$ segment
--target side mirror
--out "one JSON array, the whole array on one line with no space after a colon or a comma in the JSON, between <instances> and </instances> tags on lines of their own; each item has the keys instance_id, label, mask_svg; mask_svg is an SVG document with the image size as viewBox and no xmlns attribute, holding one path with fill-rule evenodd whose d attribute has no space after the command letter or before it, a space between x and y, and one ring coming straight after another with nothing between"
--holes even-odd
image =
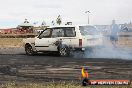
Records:
<instances>
[{"instance_id":1,"label":"side mirror","mask_svg":"<svg viewBox=\"0 0 132 88\"><path fill-rule=\"evenodd\" d=\"M42 37L39 37L39 39L42 39Z\"/></svg>"},{"instance_id":2,"label":"side mirror","mask_svg":"<svg viewBox=\"0 0 132 88\"><path fill-rule=\"evenodd\" d=\"M40 36L37 37L40 39L42 39L42 37Z\"/></svg>"}]
</instances>

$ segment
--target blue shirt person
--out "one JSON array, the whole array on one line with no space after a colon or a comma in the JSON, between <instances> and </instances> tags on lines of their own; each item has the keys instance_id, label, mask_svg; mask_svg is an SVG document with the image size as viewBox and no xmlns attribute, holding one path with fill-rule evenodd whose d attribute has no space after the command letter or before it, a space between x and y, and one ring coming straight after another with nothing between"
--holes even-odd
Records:
<instances>
[{"instance_id":1,"label":"blue shirt person","mask_svg":"<svg viewBox=\"0 0 132 88\"><path fill-rule=\"evenodd\" d=\"M114 20L111 26L111 28L110 39L113 46L116 47L116 46L118 39L119 26L116 24L115 25L115 21Z\"/></svg>"}]
</instances>

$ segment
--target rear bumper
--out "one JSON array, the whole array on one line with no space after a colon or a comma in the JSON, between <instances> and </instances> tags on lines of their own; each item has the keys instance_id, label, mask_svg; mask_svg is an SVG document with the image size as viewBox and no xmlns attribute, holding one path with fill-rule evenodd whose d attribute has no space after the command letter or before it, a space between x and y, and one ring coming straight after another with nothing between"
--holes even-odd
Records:
<instances>
[{"instance_id":1,"label":"rear bumper","mask_svg":"<svg viewBox=\"0 0 132 88\"><path fill-rule=\"evenodd\" d=\"M76 51L84 51L90 49L98 48L99 49L105 47L102 45L97 45L99 46L95 46L83 47L77 47L71 48L71 50Z\"/></svg>"},{"instance_id":2,"label":"rear bumper","mask_svg":"<svg viewBox=\"0 0 132 88\"><path fill-rule=\"evenodd\" d=\"M81 47L76 47L71 49L74 51L85 51L85 48Z\"/></svg>"}]
</instances>

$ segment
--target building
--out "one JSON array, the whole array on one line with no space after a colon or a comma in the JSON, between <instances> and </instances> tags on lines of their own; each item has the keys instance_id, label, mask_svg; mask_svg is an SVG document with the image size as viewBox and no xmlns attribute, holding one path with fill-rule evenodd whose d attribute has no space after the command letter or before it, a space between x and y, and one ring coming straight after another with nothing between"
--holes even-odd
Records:
<instances>
[{"instance_id":1,"label":"building","mask_svg":"<svg viewBox=\"0 0 132 88\"><path fill-rule=\"evenodd\" d=\"M34 28L33 24L30 24L29 21L28 22L26 18L25 21L19 25L18 24L17 30L18 28L19 32L23 34L24 33L34 33L33 26Z\"/></svg>"}]
</instances>

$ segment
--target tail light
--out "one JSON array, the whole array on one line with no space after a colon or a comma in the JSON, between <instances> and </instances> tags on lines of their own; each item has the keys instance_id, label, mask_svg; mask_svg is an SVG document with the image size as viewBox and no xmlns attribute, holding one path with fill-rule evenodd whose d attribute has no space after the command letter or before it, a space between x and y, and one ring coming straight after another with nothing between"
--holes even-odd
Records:
<instances>
[{"instance_id":1,"label":"tail light","mask_svg":"<svg viewBox=\"0 0 132 88\"><path fill-rule=\"evenodd\" d=\"M79 47L82 47L82 39L79 39Z\"/></svg>"}]
</instances>

